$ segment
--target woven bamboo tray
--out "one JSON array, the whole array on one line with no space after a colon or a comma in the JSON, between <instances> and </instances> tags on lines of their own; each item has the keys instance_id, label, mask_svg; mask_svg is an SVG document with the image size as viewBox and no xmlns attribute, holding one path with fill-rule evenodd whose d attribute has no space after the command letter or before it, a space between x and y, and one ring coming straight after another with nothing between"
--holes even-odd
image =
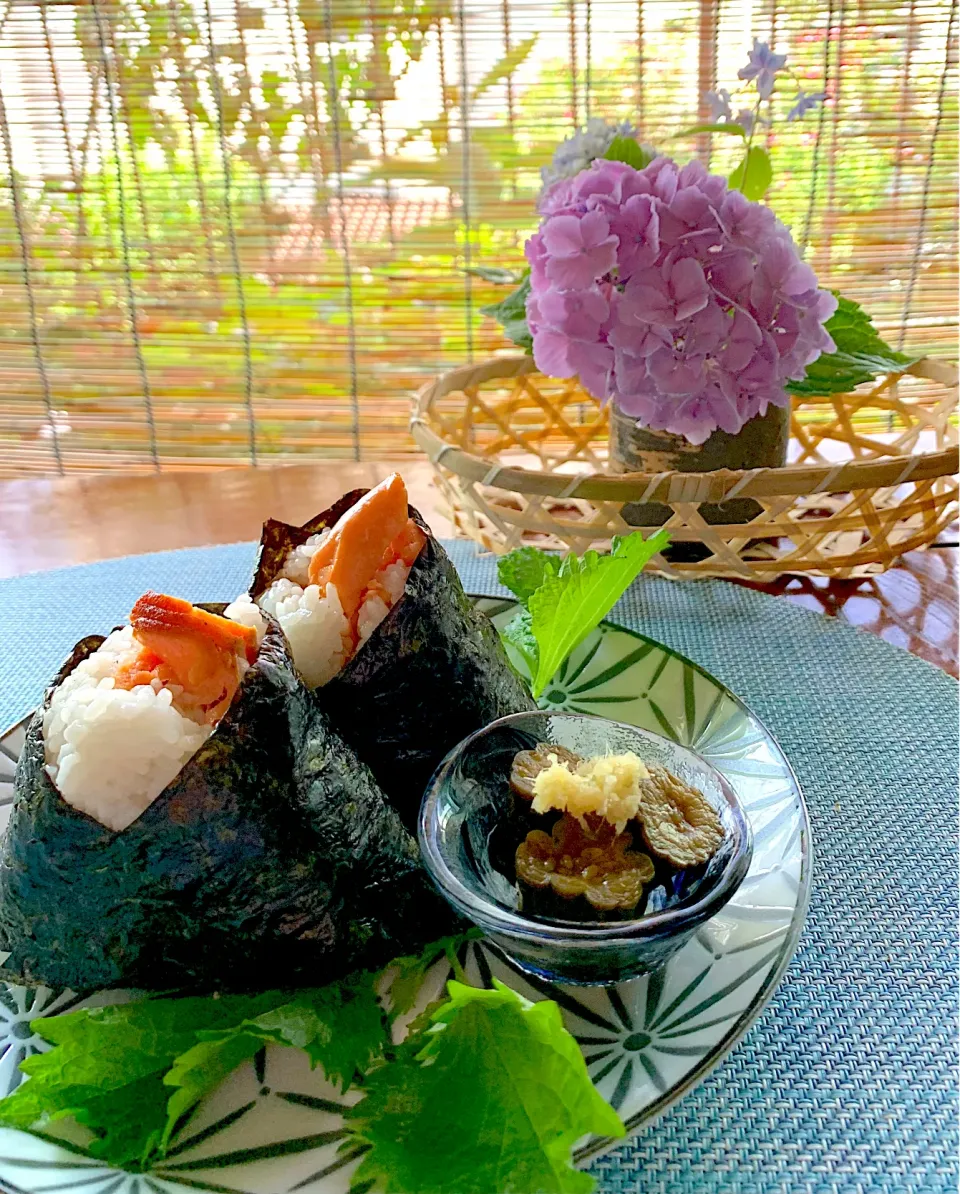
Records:
<instances>
[{"instance_id":1,"label":"woven bamboo tray","mask_svg":"<svg viewBox=\"0 0 960 1194\"><path fill-rule=\"evenodd\" d=\"M604 549L612 536L637 530L621 516L624 503L666 503L672 512L666 524L675 543L700 544L699 559L683 563L656 556L649 567L674 576L722 576L766 581L786 572L850 578L882 571L904 553L928 545L956 516L958 459L956 417L957 368L931 358L852 394L794 402L790 462L786 467L703 473L615 474L607 470L608 412L574 382L539 375L529 356L505 356L445 373L417 392L411 426L412 434L432 462L458 532L497 554L527 543L558 550ZM755 499L761 510L749 524L707 525L698 507L736 497Z\"/></svg>"}]
</instances>

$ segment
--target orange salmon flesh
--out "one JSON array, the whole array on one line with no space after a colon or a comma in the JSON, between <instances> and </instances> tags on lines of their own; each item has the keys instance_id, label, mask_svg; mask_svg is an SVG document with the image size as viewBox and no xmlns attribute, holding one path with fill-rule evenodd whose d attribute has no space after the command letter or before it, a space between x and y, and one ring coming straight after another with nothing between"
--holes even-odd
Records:
<instances>
[{"instance_id":1,"label":"orange salmon flesh","mask_svg":"<svg viewBox=\"0 0 960 1194\"><path fill-rule=\"evenodd\" d=\"M367 493L338 520L326 541L318 548L309 565L309 581L324 589L327 584L334 584L344 613L354 626L360 606L376 575L382 568L400 559L409 567L413 564L426 542L426 536L409 516L407 491L400 475L395 473Z\"/></svg>"},{"instance_id":2,"label":"orange salmon flesh","mask_svg":"<svg viewBox=\"0 0 960 1194\"><path fill-rule=\"evenodd\" d=\"M116 688L130 689L159 679L163 685L175 684L184 690L174 700L180 711L203 724L213 724L221 718L232 701L240 682L239 658L251 664L257 656L257 635L254 629L200 609L185 600L149 591L137 600L130 616L134 637L141 646L137 656L119 670L114 679Z\"/></svg>"}]
</instances>

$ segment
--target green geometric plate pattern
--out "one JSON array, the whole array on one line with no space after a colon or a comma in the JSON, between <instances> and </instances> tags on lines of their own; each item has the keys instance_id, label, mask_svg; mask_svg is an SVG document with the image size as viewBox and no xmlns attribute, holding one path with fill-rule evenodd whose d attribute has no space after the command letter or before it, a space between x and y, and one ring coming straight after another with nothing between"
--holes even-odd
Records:
<instances>
[{"instance_id":1,"label":"green geometric plate pattern","mask_svg":"<svg viewBox=\"0 0 960 1194\"><path fill-rule=\"evenodd\" d=\"M493 974L531 999L554 998L582 1049L593 1081L635 1132L700 1082L750 1027L776 988L794 952L807 908L811 868L810 831L802 796L789 764L765 728L733 694L702 669L660 644L605 622L569 657L540 702L545 707L597 714L663 734L695 749L725 775L736 790L751 822L755 845L751 869L735 897L659 972L608 989L552 986L518 972L487 942L470 943L461 959L471 980L487 982ZM68 1141L0 1129L0 1189L17 1194L184 1194L195 1189L233 1194L344 1194L358 1158L341 1154L342 1126L339 1108L359 1096L342 1096L310 1068L304 1054L270 1047L228 1079L185 1124L163 1164L147 1174L126 1174L106 1168L86 1155L77 1129ZM46 1045L30 1029L31 1019L76 1005L71 994L0 985L0 1094L7 1094L19 1081L18 1061ZM0 739L0 826L8 816L14 766L23 742L23 722ZM517 610L512 602L478 598L478 604L499 626ZM438 992L450 973L444 961L429 974L421 994L424 1004ZM576 1159L582 1163L616 1143L593 1138L581 1144Z\"/></svg>"}]
</instances>

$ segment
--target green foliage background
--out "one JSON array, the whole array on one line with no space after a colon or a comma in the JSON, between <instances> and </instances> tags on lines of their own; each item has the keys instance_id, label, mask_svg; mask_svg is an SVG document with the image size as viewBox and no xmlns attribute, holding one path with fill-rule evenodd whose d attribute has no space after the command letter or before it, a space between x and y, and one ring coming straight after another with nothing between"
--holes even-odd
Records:
<instances>
[{"instance_id":1,"label":"green foliage background","mask_svg":"<svg viewBox=\"0 0 960 1194\"><path fill-rule=\"evenodd\" d=\"M49 403L63 468L153 468L153 444L163 467L249 460L252 413L258 458L385 456L414 450L406 431L409 392L439 368L506 347L497 327L479 311L504 294L466 266L521 267L523 241L534 225L540 166L587 113L642 122L642 139L661 145L697 116L696 78L683 68L699 32L695 7L644 31L642 76L638 77L636 31L625 29L616 53L585 62L539 55L537 31L495 32L467 51L471 82L463 99L454 6L450 1L228 0L211 11L204 0L125 0L53 6L41 8L57 93L28 115L31 127L62 143L59 172L25 158L8 110L5 144L18 168L0 197L0 472L10 475L56 469ZM822 280L864 303L891 344L946 352L955 341L955 190L950 135L956 127L956 91L945 88L936 157L931 152L946 25L946 2L918 23L896 4L879 3L832 48L829 111L763 135L776 175L768 200L803 242ZM810 91L823 86L827 13L789 0L779 6L777 40ZM428 70L435 94L411 128L394 127L395 104L413 70ZM718 136L670 141L675 156L699 153L726 172L742 147ZM719 83L730 86L742 54L731 57L721 4ZM543 25L563 27L567 13L545 6ZM79 46L78 63L64 60L63 45ZM471 128L466 155L461 130L465 111ZM906 297L910 298L910 323L900 327Z\"/></svg>"}]
</instances>

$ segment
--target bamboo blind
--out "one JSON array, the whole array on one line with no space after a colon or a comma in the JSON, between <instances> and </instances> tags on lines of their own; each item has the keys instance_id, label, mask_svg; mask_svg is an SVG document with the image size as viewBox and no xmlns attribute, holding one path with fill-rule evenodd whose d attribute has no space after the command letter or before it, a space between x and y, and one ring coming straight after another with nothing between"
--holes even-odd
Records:
<instances>
[{"instance_id":1,"label":"bamboo blind","mask_svg":"<svg viewBox=\"0 0 960 1194\"><path fill-rule=\"evenodd\" d=\"M768 134L777 176L770 200L794 230L822 279L867 304L893 343L953 357L956 350L956 0L219 0L0 0L0 476L102 469L153 470L308 457L365 458L415 451L407 430L409 393L430 375L503 346L498 331L477 312L496 292L467 270L479 265L519 265L543 165L557 142L592 115L635 120L647 141L662 142L696 115L704 89L732 84L753 34L785 51L809 90L827 89L830 99L820 112ZM728 146L703 136L674 148L729 169Z\"/></svg>"}]
</instances>

